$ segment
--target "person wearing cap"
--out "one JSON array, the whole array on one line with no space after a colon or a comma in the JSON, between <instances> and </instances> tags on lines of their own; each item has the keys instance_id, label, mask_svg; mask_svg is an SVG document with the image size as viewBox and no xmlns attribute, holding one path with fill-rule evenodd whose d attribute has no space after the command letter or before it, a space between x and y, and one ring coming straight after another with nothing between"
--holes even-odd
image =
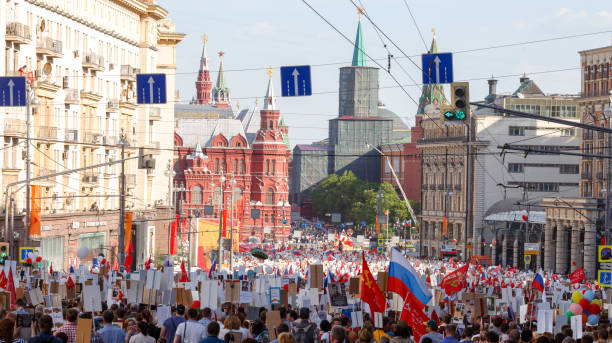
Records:
<instances>
[{"instance_id":1,"label":"person wearing cap","mask_svg":"<svg viewBox=\"0 0 612 343\"><path fill-rule=\"evenodd\" d=\"M174 340L174 338L178 325L186 321L184 317L185 311L185 306L180 304L176 306L176 310L175 315L165 320L162 326L160 337L166 338L166 342L172 343Z\"/></svg>"},{"instance_id":2,"label":"person wearing cap","mask_svg":"<svg viewBox=\"0 0 612 343\"><path fill-rule=\"evenodd\" d=\"M423 343L423 339L426 338L430 338L432 341L432 343L439 343L443 340L443 335L437 332L438 326L435 320L429 320L426 324L426 329L427 333L421 337L419 343Z\"/></svg>"}]
</instances>

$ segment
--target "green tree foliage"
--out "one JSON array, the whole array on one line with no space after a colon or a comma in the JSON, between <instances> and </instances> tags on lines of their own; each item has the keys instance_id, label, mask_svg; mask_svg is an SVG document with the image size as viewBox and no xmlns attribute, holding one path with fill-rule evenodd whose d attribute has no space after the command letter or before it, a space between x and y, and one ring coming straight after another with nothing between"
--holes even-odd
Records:
<instances>
[{"instance_id":1,"label":"green tree foliage","mask_svg":"<svg viewBox=\"0 0 612 343\"><path fill-rule=\"evenodd\" d=\"M343 222L360 223L364 221L369 224L375 223L377 204L377 193L382 192L382 210L389 210L389 222L394 223L399 220L401 222L406 219L410 219L410 215L406 206L390 183L369 183L357 178L352 172L348 171L341 175L331 174L310 192L313 208L319 217L330 220L326 215L332 213L341 213ZM411 203L416 211L419 203Z\"/></svg>"}]
</instances>

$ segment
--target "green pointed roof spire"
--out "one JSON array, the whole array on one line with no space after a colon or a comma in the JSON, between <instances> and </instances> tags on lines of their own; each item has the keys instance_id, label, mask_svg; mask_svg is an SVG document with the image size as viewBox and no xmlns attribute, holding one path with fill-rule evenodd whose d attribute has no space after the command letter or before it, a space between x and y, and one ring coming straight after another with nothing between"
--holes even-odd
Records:
<instances>
[{"instance_id":1,"label":"green pointed roof spire","mask_svg":"<svg viewBox=\"0 0 612 343\"><path fill-rule=\"evenodd\" d=\"M433 34L433 37L429 52L430 53L436 53L438 52L437 43L436 35L435 30L433 27L431 30Z\"/></svg>"},{"instance_id":2,"label":"green pointed roof spire","mask_svg":"<svg viewBox=\"0 0 612 343\"><path fill-rule=\"evenodd\" d=\"M441 105L446 105L447 103L444 93L444 89L442 84L428 84L422 86L422 93L419 100L419 105L417 111L417 115L421 115L425 113L425 107L430 104ZM435 30L436 29L432 29L433 36L429 53L437 53L438 51Z\"/></svg>"},{"instance_id":3,"label":"green pointed roof spire","mask_svg":"<svg viewBox=\"0 0 612 343\"><path fill-rule=\"evenodd\" d=\"M352 65L354 67L366 67L366 60L365 51L363 45L363 38L361 20L361 16L363 12L363 9L359 8L359 19L357 31L355 41L354 54L353 52Z\"/></svg>"}]
</instances>

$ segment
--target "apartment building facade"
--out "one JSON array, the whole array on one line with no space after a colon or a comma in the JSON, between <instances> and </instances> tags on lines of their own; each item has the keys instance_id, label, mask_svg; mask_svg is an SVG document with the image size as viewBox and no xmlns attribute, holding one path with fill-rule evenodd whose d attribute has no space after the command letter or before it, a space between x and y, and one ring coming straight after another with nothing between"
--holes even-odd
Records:
<instances>
[{"instance_id":1,"label":"apartment building facade","mask_svg":"<svg viewBox=\"0 0 612 343\"><path fill-rule=\"evenodd\" d=\"M154 251L156 232L166 223L158 218L167 216L156 209L168 205L168 162L172 160L174 108L175 47L185 36L176 32L167 12L153 1L127 0L13 0L0 3L0 19L5 21L3 58L5 62L0 70L4 75L24 75L32 84L33 98L29 147L25 139L26 112L24 108L1 108L4 144L1 156L3 193L9 183L26 178L24 158L29 148L31 178L121 159L120 140L126 142L125 157L135 157L141 148L156 159L155 167L147 169L138 169L136 158L125 162L126 186L125 200L127 210L133 212L133 230L138 253L136 261L160 252ZM40 244L43 256L53 262L55 269L66 268L80 246L88 246L93 253L115 254L119 221L120 177L121 165L116 164L32 182L41 186L42 236L28 240L27 230L18 230L18 238L15 245ZM136 105L136 73L166 73L168 105ZM8 190L14 194L19 222L23 228L26 200L24 190L18 187Z\"/></svg>"}]
</instances>

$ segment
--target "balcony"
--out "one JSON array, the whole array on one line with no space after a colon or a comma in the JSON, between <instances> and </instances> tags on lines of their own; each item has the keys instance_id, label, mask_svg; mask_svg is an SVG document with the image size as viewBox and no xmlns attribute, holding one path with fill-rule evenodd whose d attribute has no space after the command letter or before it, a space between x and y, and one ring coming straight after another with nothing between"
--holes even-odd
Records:
<instances>
[{"instance_id":1,"label":"balcony","mask_svg":"<svg viewBox=\"0 0 612 343\"><path fill-rule=\"evenodd\" d=\"M63 46L61 41L52 39L48 37L40 37L37 39L36 52L38 54L45 55L51 58L58 58L63 57Z\"/></svg>"},{"instance_id":2,"label":"balcony","mask_svg":"<svg viewBox=\"0 0 612 343\"><path fill-rule=\"evenodd\" d=\"M462 185L460 184L456 184L455 186L454 184L454 189L458 191L462 190Z\"/></svg>"},{"instance_id":3,"label":"balcony","mask_svg":"<svg viewBox=\"0 0 612 343\"><path fill-rule=\"evenodd\" d=\"M83 142L89 144L101 144L103 139L102 140L103 134L99 133L85 132Z\"/></svg>"},{"instance_id":4,"label":"balcony","mask_svg":"<svg viewBox=\"0 0 612 343\"><path fill-rule=\"evenodd\" d=\"M57 127L46 126L42 126L38 128L37 133L37 138L49 139L53 139L54 140L58 139L58 131Z\"/></svg>"},{"instance_id":5,"label":"balcony","mask_svg":"<svg viewBox=\"0 0 612 343\"><path fill-rule=\"evenodd\" d=\"M109 136L105 135L104 137L103 135L103 144L106 145L118 145L119 141L118 137L114 136Z\"/></svg>"},{"instance_id":6,"label":"balcony","mask_svg":"<svg viewBox=\"0 0 612 343\"><path fill-rule=\"evenodd\" d=\"M592 171L583 171L581 175L581 178L584 179L591 179L592 177Z\"/></svg>"},{"instance_id":7,"label":"balcony","mask_svg":"<svg viewBox=\"0 0 612 343\"><path fill-rule=\"evenodd\" d=\"M104 71L104 57L93 53L89 53L84 56L83 55L82 63L82 67L85 69L89 69L93 71Z\"/></svg>"},{"instance_id":8,"label":"balcony","mask_svg":"<svg viewBox=\"0 0 612 343\"><path fill-rule=\"evenodd\" d=\"M139 68L133 68L132 66L128 65L121 65L120 72L120 78L121 80L132 81L132 82L136 80L136 75L140 72Z\"/></svg>"},{"instance_id":9,"label":"balcony","mask_svg":"<svg viewBox=\"0 0 612 343\"><path fill-rule=\"evenodd\" d=\"M4 135L7 136L21 137L25 135L26 128L25 123L23 120L15 119L7 119L5 120L4 129Z\"/></svg>"},{"instance_id":10,"label":"balcony","mask_svg":"<svg viewBox=\"0 0 612 343\"><path fill-rule=\"evenodd\" d=\"M438 184L437 187L438 190L444 190L445 188L444 184Z\"/></svg>"},{"instance_id":11,"label":"balcony","mask_svg":"<svg viewBox=\"0 0 612 343\"><path fill-rule=\"evenodd\" d=\"M109 113L114 113L118 111L119 109L119 100L117 99L110 99L107 101L106 112Z\"/></svg>"},{"instance_id":12,"label":"balcony","mask_svg":"<svg viewBox=\"0 0 612 343\"><path fill-rule=\"evenodd\" d=\"M5 40L18 44L28 44L31 40L31 32L30 27L21 23L15 22L7 23L6 30L6 35Z\"/></svg>"},{"instance_id":13,"label":"balcony","mask_svg":"<svg viewBox=\"0 0 612 343\"><path fill-rule=\"evenodd\" d=\"M136 184L136 174L126 174L125 177L125 181L127 186L130 187L134 187Z\"/></svg>"},{"instance_id":14,"label":"balcony","mask_svg":"<svg viewBox=\"0 0 612 343\"><path fill-rule=\"evenodd\" d=\"M68 142L78 142L78 130L68 129L67 128L65 135L65 140Z\"/></svg>"},{"instance_id":15,"label":"balcony","mask_svg":"<svg viewBox=\"0 0 612 343\"><path fill-rule=\"evenodd\" d=\"M93 185L98 183L98 175L90 174L85 174L82 179L83 183Z\"/></svg>"},{"instance_id":16,"label":"balcony","mask_svg":"<svg viewBox=\"0 0 612 343\"><path fill-rule=\"evenodd\" d=\"M80 100L80 93L78 89L69 88L65 88L67 89L64 89L65 95L65 104L79 104Z\"/></svg>"},{"instance_id":17,"label":"balcony","mask_svg":"<svg viewBox=\"0 0 612 343\"><path fill-rule=\"evenodd\" d=\"M161 108L157 107L154 107L150 108L149 116L149 120L157 121L161 120Z\"/></svg>"}]
</instances>

